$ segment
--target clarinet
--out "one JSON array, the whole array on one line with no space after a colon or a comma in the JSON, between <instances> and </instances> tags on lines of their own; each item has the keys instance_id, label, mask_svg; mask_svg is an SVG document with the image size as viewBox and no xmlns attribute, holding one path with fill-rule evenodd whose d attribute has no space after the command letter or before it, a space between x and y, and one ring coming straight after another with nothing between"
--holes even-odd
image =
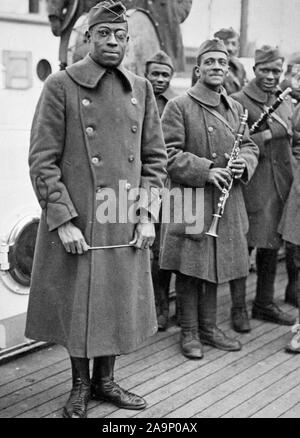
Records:
<instances>
[{"instance_id":1,"label":"clarinet","mask_svg":"<svg viewBox=\"0 0 300 438\"><path fill-rule=\"evenodd\" d=\"M269 117L279 106L283 101L287 95L291 93L292 89L292 88L288 87L287 89L280 94L272 106L268 107L261 115L257 121L252 125L249 131L251 135L257 132L259 129L266 121Z\"/></svg>"},{"instance_id":2,"label":"clarinet","mask_svg":"<svg viewBox=\"0 0 300 438\"><path fill-rule=\"evenodd\" d=\"M233 184L233 179L232 177L228 188L223 187L222 193L219 199L217 206L218 207L217 212L213 214L213 219L209 230L206 234L214 237L218 237L218 234L217 234L219 222L223 215L226 203L231 189ZM239 128L235 138L234 144L232 148L229 160L226 167L227 170L230 170L230 167L233 161L239 157L240 148L246 128L248 116L248 110L245 108L245 112L241 115Z\"/></svg>"}]
</instances>

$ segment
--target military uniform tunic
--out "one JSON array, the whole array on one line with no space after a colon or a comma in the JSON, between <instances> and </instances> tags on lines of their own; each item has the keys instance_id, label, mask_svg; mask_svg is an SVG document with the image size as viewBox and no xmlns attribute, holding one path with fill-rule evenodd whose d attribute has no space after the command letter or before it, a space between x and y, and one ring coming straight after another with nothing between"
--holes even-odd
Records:
<instances>
[{"instance_id":1,"label":"military uniform tunic","mask_svg":"<svg viewBox=\"0 0 300 438\"><path fill-rule=\"evenodd\" d=\"M120 66L112 71L104 69L88 57L48 78L38 104L33 122L29 160L32 183L42 209L42 213L35 252L26 328L26 336L32 339L55 342L64 345L73 357L90 357L122 354L132 350L157 329L151 274L149 250L137 250L132 248L92 251L80 256L66 253L58 235L57 228L70 220L81 230L89 246L126 244L133 238L135 223L130 222L124 217L119 217L117 210L115 223L101 223L100 207L105 202L102 198L103 191L109 189L112 197L108 204L117 206L125 199L119 196L119 182L123 183L125 192L131 188L157 189L162 188L166 172L166 155L159 117L151 85L146 79L137 77ZM149 202L142 195L137 205L142 213L158 217L158 204Z\"/></svg>"}]
</instances>

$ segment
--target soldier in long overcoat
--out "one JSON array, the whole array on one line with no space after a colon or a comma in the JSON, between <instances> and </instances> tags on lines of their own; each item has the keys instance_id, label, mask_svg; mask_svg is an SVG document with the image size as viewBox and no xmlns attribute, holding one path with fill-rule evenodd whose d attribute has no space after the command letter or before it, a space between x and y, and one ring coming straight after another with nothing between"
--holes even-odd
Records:
<instances>
[{"instance_id":1,"label":"soldier in long overcoat","mask_svg":"<svg viewBox=\"0 0 300 438\"><path fill-rule=\"evenodd\" d=\"M191 358L202 358L202 353L198 335L198 322L200 327L200 340L223 350L238 350L242 347L238 341L229 338L216 327L216 304L217 284L238 280L248 275L249 264L246 235L248 230L248 220L243 198L240 178L245 184L249 181L257 165L258 149L246 132L242 142L240 154L231 172L236 176L223 216L219 224L218 239L207 235L221 194L221 188L226 186L231 177L229 171L225 169L233 146L243 111L241 105L229 97L221 85L228 69L228 54L223 42L218 39L205 41L200 48L196 70L198 81L187 93L168 102L162 118L163 129L168 155L168 169L170 190L179 190L182 196L187 189L191 190L192 205L185 212L183 221L177 220L178 215L174 206L180 204L180 199L171 203L171 222L164 225L161 259L161 268L176 271L176 291L180 299L181 329L182 327L181 347L184 355ZM166 202L163 198L163 223ZM184 204L190 205L188 198L184 197ZM196 217L195 224L191 221L193 213Z\"/></svg>"},{"instance_id":2,"label":"soldier in long overcoat","mask_svg":"<svg viewBox=\"0 0 300 438\"><path fill-rule=\"evenodd\" d=\"M161 117L165 107L168 101L176 96L170 85L171 80L174 73L174 67L171 59L165 52L160 50L160 51L146 61L145 76L150 82L153 88L154 93L159 113ZM158 325L158 330L162 331L167 330L169 314L169 291L172 272L170 271L159 269L160 235L161 224L159 220L155 225L156 236L152 248L152 267L151 267L156 309Z\"/></svg>"},{"instance_id":3,"label":"soldier in long overcoat","mask_svg":"<svg viewBox=\"0 0 300 438\"><path fill-rule=\"evenodd\" d=\"M84 59L49 77L40 98L33 121L29 161L32 183L42 209L33 269L26 333L29 338L59 343L66 347L71 357L73 373L73 388L63 414L68 417L85 417L91 386L89 371L89 358L95 358L92 382L92 397L107 400L125 408L140 409L146 407L143 399L120 388L113 380L114 356L130 352L157 330L150 265L149 246L154 240L154 224L150 221L158 217L158 204L155 195L162 186L166 173L166 155L159 116L151 85L148 81L129 72L120 65L128 39L125 9L121 3L105 2L91 9L89 16L89 36L91 43L91 53ZM136 247L100 250L88 250L88 246L93 247L127 244L132 241ZM132 220L128 220L128 209L137 206Z\"/></svg>"},{"instance_id":4,"label":"soldier in long overcoat","mask_svg":"<svg viewBox=\"0 0 300 438\"><path fill-rule=\"evenodd\" d=\"M176 71L180 72L185 70L184 50L180 25L186 19L190 12L192 5L192 0L125 0L125 4L127 8L140 8L146 10L152 18L157 29L160 42L161 49L165 51L172 59Z\"/></svg>"},{"instance_id":5,"label":"soldier in long overcoat","mask_svg":"<svg viewBox=\"0 0 300 438\"><path fill-rule=\"evenodd\" d=\"M292 181L291 148L293 104L288 96L260 130L252 136L253 141L259 146L260 152L259 164L249 185L244 188L244 196L250 224L248 236L248 244L250 248L257 247L257 290L252 312L254 318L266 320L281 324L294 324L294 319L280 310L273 302L278 250L282 242L278 229L284 206L288 196ZM255 65L254 69L255 77L241 92L231 95L249 111L248 125L250 126L257 121L266 108L274 103L277 97L277 86L282 72L283 58L278 49L268 46L264 46L255 52ZM294 282L294 266L287 265L290 282ZM289 254L286 259L290 261Z\"/></svg>"},{"instance_id":6,"label":"soldier in long overcoat","mask_svg":"<svg viewBox=\"0 0 300 438\"><path fill-rule=\"evenodd\" d=\"M300 314L300 103L296 108L293 118L293 146L292 150L295 160L293 164L293 174L294 176L292 186L285 206L284 211L279 227L279 231L287 246L292 255L296 271L296 298ZM300 353L300 315L299 316L299 324L292 329L294 336L288 343L286 347L287 351L294 353Z\"/></svg>"}]
</instances>

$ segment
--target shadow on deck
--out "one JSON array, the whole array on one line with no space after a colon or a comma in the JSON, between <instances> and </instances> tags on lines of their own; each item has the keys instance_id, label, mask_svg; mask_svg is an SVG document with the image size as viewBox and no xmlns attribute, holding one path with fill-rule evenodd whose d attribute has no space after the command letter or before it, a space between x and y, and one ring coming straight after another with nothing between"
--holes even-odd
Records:
<instances>
[{"instance_id":1,"label":"shadow on deck","mask_svg":"<svg viewBox=\"0 0 300 438\"><path fill-rule=\"evenodd\" d=\"M230 327L229 315L231 302L227 285L220 287L218 302L218 319L220 327L228 334L238 337L244 346L240 352L229 353L209 347L204 347L204 358L199 361L191 361L181 355L179 347L179 328L175 326L170 327L167 332L158 333L150 339L134 352L117 360L116 373L116 381L125 387L145 397L148 403L148 408L142 412L118 409L110 404L91 401L89 405L88 418L162 418L271 417L300 417L300 355L289 355L283 350L291 335L289 327L251 320L252 330L248 335L236 335ZM0 389L0 418L59 418L70 389L71 379L69 360L65 349L59 346L52 346L13 360L1 366ZM286 311L296 316L298 311L283 302L284 291L286 284L286 276L284 264L280 262L276 282L276 298ZM247 298L249 311L255 288L255 274L251 274L248 279L248 289Z\"/></svg>"}]
</instances>

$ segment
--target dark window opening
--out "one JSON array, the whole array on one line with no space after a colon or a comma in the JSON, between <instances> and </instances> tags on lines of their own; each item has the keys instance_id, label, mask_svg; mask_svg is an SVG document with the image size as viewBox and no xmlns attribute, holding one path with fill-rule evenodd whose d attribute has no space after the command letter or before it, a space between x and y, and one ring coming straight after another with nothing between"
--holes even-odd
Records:
<instances>
[{"instance_id":1,"label":"dark window opening","mask_svg":"<svg viewBox=\"0 0 300 438\"><path fill-rule=\"evenodd\" d=\"M35 220L24 227L24 228L17 237L15 243L10 248L9 253L10 273L14 280L21 284L25 286L29 286L30 284L33 261L35 246L36 239L38 227L38 220Z\"/></svg>"},{"instance_id":2,"label":"dark window opening","mask_svg":"<svg viewBox=\"0 0 300 438\"><path fill-rule=\"evenodd\" d=\"M29 13L34 13L38 14L39 12L39 1L41 0L29 0Z\"/></svg>"},{"instance_id":3,"label":"dark window opening","mask_svg":"<svg viewBox=\"0 0 300 438\"><path fill-rule=\"evenodd\" d=\"M52 69L50 63L45 59L43 59L38 62L37 67L36 69L38 78L42 81L45 81L50 74L52 73Z\"/></svg>"}]
</instances>

